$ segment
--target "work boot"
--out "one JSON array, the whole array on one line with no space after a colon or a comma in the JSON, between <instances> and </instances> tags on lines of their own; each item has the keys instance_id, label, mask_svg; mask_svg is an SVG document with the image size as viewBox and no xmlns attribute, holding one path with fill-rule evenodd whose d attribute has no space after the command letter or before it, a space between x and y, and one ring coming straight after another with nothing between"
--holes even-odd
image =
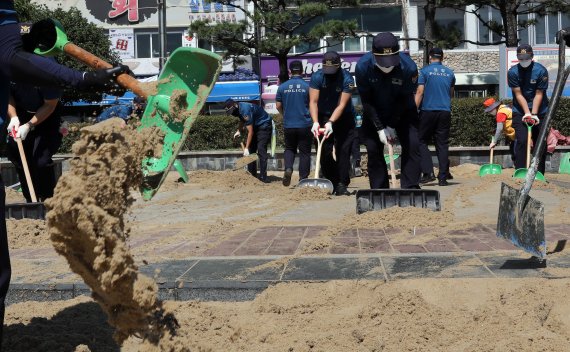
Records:
<instances>
[{"instance_id":1,"label":"work boot","mask_svg":"<svg viewBox=\"0 0 570 352\"><path fill-rule=\"evenodd\" d=\"M420 183L425 184L423 183L428 183L433 181L436 180L434 173L428 173L430 174L424 173L423 173L421 178Z\"/></svg>"},{"instance_id":2,"label":"work boot","mask_svg":"<svg viewBox=\"0 0 570 352\"><path fill-rule=\"evenodd\" d=\"M336 188L336 190L335 194L338 196L346 195L350 195L352 194L348 191L347 186L342 183L339 183Z\"/></svg>"},{"instance_id":3,"label":"work boot","mask_svg":"<svg viewBox=\"0 0 570 352\"><path fill-rule=\"evenodd\" d=\"M266 177L261 176L258 178L261 182L266 183L270 183L270 180L265 176Z\"/></svg>"},{"instance_id":4,"label":"work boot","mask_svg":"<svg viewBox=\"0 0 570 352\"><path fill-rule=\"evenodd\" d=\"M441 179L438 181L438 185L441 186L448 186L449 184L446 179Z\"/></svg>"},{"instance_id":5,"label":"work boot","mask_svg":"<svg viewBox=\"0 0 570 352\"><path fill-rule=\"evenodd\" d=\"M451 173L449 172L448 171L446 178L446 180L453 180L453 177Z\"/></svg>"},{"instance_id":6,"label":"work boot","mask_svg":"<svg viewBox=\"0 0 570 352\"><path fill-rule=\"evenodd\" d=\"M287 168L285 171L283 181L283 186L289 186L291 182L291 179L293 171L291 168Z\"/></svg>"}]
</instances>

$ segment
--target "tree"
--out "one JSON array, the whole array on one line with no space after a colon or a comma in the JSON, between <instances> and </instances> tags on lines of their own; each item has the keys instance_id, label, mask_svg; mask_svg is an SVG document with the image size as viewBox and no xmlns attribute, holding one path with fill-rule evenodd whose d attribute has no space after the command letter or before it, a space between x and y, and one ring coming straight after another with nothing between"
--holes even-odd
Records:
<instances>
[{"instance_id":1,"label":"tree","mask_svg":"<svg viewBox=\"0 0 570 352\"><path fill-rule=\"evenodd\" d=\"M238 23L228 23L212 24L206 21L196 21L191 23L189 30L197 34L201 38L208 38L214 43L223 47L226 51L225 57L233 57L244 55L256 55L267 54L278 58L280 72L278 77L282 83L288 79L287 58L293 47L303 44L309 44L309 48L305 52L296 54L296 56L319 50L332 45L334 41L356 36L357 24L355 20L346 21L336 20L319 21L334 7L358 6L360 0L328 0L318 1L286 0L249 0L253 7L253 11L235 4L230 0L222 0L217 2L244 11L246 19ZM319 39L329 35L333 41L329 41L324 45L317 44Z\"/></svg>"},{"instance_id":2,"label":"tree","mask_svg":"<svg viewBox=\"0 0 570 352\"><path fill-rule=\"evenodd\" d=\"M52 18L61 22L69 40L86 50L112 64L117 64L121 62L118 54L111 50L111 44L106 30L99 28L82 16L81 12L76 7L66 11L60 8L54 10L48 9L44 4L40 5L33 3L29 0L15 0L15 7L21 22L35 22L42 19L48 18ZM102 97L101 93L91 92L82 92L70 89L65 91L62 101L67 102L80 100L93 101L100 101ZM86 66L79 62L62 54L55 57L59 62L67 66L80 70L86 70Z\"/></svg>"},{"instance_id":3,"label":"tree","mask_svg":"<svg viewBox=\"0 0 570 352\"><path fill-rule=\"evenodd\" d=\"M570 12L570 5L567 0L481 0L477 1L461 0L439 0L441 7L449 7L474 14L484 26L499 36L501 40L487 43L475 42L471 42L480 45L490 45L505 44L510 47L515 47L519 45L518 32L535 23L531 20L519 20L518 16L534 13L543 16L550 12ZM479 11L486 6L498 10L501 16L501 22L490 20L481 16ZM467 5L474 5L473 10L466 10Z\"/></svg>"}]
</instances>

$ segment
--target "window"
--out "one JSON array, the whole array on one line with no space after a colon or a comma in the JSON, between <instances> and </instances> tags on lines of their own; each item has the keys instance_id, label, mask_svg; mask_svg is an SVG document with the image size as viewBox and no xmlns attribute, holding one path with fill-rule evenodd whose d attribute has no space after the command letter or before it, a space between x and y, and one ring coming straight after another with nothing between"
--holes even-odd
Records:
<instances>
[{"instance_id":1,"label":"window","mask_svg":"<svg viewBox=\"0 0 570 352\"><path fill-rule=\"evenodd\" d=\"M465 43L461 41L465 38L465 13L461 11L457 11L453 9L446 8L442 8L436 10L435 24L433 31L434 37L436 40L436 45L440 46L444 49L457 49L465 47ZM422 8L418 10L418 27L419 33L424 33L425 27L425 14ZM420 41L420 48L423 48L423 43Z\"/></svg>"},{"instance_id":2,"label":"window","mask_svg":"<svg viewBox=\"0 0 570 352\"><path fill-rule=\"evenodd\" d=\"M223 53L227 50L224 47L216 43L206 39L199 39L198 42L198 47L207 50L218 53Z\"/></svg>"},{"instance_id":3,"label":"window","mask_svg":"<svg viewBox=\"0 0 570 352\"><path fill-rule=\"evenodd\" d=\"M538 16L537 14L521 15L518 16L519 21L533 20L536 22L527 28L519 32L520 43L527 43L531 45L556 45L556 34L559 30L570 26L570 15L557 12L558 13L549 13L543 16Z\"/></svg>"},{"instance_id":4,"label":"window","mask_svg":"<svg viewBox=\"0 0 570 352\"><path fill-rule=\"evenodd\" d=\"M351 52L357 52L361 51L360 38L346 38L344 41L344 50L342 51Z\"/></svg>"},{"instance_id":5,"label":"window","mask_svg":"<svg viewBox=\"0 0 570 352\"><path fill-rule=\"evenodd\" d=\"M135 38L136 58L156 58L160 57L160 43L158 31L151 32L147 31L135 32ZM167 31L167 44L166 51L169 56L174 50L182 45L182 40L183 30L178 31Z\"/></svg>"},{"instance_id":6,"label":"window","mask_svg":"<svg viewBox=\"0 0 570 352\"><path fill-rule=\"evenodd\" d=\"M499 10L492 8L488 7L484 7L479 10L479 14L481 18L485 23L480 20L478 24L479 36L479 42L484 43L488 43L497 42L501 40L501 36L495 32L488 28L489 23L495 22L500 25L502 24L502 18Z\"/></svg>"}]
</instances>

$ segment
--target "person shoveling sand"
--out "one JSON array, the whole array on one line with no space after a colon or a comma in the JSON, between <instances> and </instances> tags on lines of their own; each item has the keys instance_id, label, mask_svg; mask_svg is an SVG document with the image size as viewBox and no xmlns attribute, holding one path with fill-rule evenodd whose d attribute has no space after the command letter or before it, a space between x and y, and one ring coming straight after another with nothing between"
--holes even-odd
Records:
<instances>
[{"instance_id":1,"label":"person shoveling sand","mask_svg":"<svg viewBox=\"0 0 570 352\"><path fill-rule=\"evenodd\" d=\"M46 202L48 229L56 251L67 259L72 270L81 276L93 292L93 297L108 315L110 324L116 328L115 338L120 344L129 336L134 334L156 346L166 336L174 333L176 321L172 314L166 313L157 297L157 286L152 279L139 274L126 243L129 232L124 217L134 200L130 192L133 187L138 187L142 181L141 162L144 157L153 155L152 147L159 144L160 134L148 129L146 133L137 132L119 119L110 119L104 122L81 130L81 139L72 147L77 159L72 161L70 170L59 180L54 196Z\"/></svg>"}]
</instances>

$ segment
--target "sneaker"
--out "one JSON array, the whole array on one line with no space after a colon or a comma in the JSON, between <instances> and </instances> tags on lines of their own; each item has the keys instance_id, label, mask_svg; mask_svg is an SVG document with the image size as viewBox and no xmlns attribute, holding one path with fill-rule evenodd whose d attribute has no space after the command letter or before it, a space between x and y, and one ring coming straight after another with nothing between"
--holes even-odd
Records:
<instances>
[{"instance_id":1,"label":"sneaker","mask_svg":"<svg viewBox=\"0 0 570 352\"><path fill-rule=\"evenodd\" d=\"M443 180L439 180L438 183L439 186L448 186L449 184L446 179L441 179Z\"/></svg>"},{"instance_id":2,"label":"sneaker","mask_svg":"<svg viewBox=\"0 0 570 352\"><path fill-rule=\"evenodd\" d=\"M270 183L270 180L266 177L259 177L259 180L262 182L268 184L266 183Z\"/></svg>"},{"instance_id":3,"label":"sneaker","mask_svg":"<svg viewBox=\"0 0 570 352\"><path fill-rule=\"evenodd\" d=\"M350 193L345 185L341 183L339 183L336 188L336 190L335 194L338 196L347 195L351 195L351 193Z\"/></svg>"},{"instance_id":4,"label":"sneaker","mask_svg":"<svg viewBox=\"0 0 570 352\"><path fill-rule=\"evenodd\" d=\"M294 170L290 169L291 168L285 170L284 177L282 183L283 181L283 186L289 186L291 182L291 179L293 171Z\"/></svg>"},{"instance_id":5,"label":"sneaker","mask_svg":"<svg viewBox=\"0 0 570 352\"><path fill-rule=\"evenodd\" d=\"M427 174L424 173L421 178L420 183L428 183L433 181L437 179L433 173Z\"/></svg>"},{"instance_id":6,"label":"sneaker","mask_svg":"<svg viewBox=\"0 0 570 352\"><path fill-rule=\"evenodd\" d=\"M355 177L361 177L362 175L362 171L360 167L355 167L354 171Z\"/></svg>"}]
</instances>

